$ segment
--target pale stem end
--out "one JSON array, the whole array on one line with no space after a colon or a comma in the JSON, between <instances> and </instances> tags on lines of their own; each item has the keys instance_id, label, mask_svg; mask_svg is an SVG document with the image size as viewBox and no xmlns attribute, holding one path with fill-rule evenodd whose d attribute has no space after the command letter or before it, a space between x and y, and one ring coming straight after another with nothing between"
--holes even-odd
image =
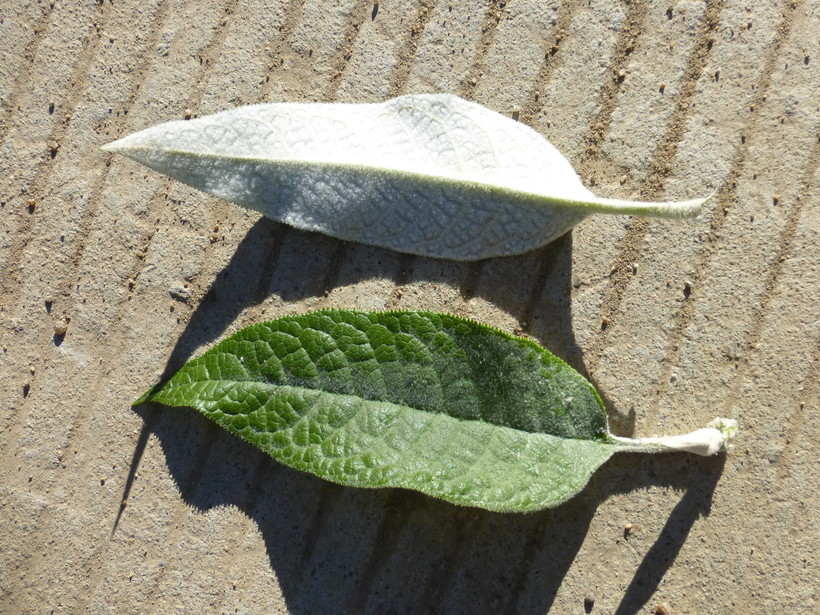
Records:
<instances>
[{"instance_id":1,"label":"pale stem end","mask_svg":"<svg viewBox=\"0 0 820 615\"><path fill-rule=\"evenodd\" d=\"M716 418L706 427L684 435L674 436L643 438L625 438L611 435L612 440L617 444L622 445L624 450L630 450L638 452L653 452L676 451L689 452L704 456L711 456L728 449L738 429L737 421L733 419Z\"/></svg>"},{"instance_id":2,"label":"pale stem end","mask_svg":"<svg viewBox=\"0 0 820 615\"><path fill-rule=\"evenodd\" d=\"M678 219L698 217L703 211L704 204L714 197L714 192L707 197L683 201L649 202L632 201L616 199L596 198L592 201L594 212L618 215L634 215L658 218Z\"/></svg>"}]
</instances>

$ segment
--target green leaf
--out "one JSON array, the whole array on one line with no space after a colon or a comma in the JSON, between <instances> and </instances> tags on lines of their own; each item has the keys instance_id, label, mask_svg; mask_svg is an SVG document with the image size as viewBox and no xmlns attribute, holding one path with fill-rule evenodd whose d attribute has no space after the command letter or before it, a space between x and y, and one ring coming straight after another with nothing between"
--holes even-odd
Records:
<instances>
[{"instance_id":1,"label":"green leaf","mask_svg":"<svg viewBox=\"0 0 820 615\"><path fill-rule=\"evenodd\" d=\"M558 505L582 489L594 471L619 449L661 450L664 445L611 437L601 399L591 384L554 355L533 342L456 316L426 312L367 312L348 310L326 310L249 326L215 346L135 402L154 401L171 406L190 406L286 465L344 485L363 487L407 487L456 503L499 511L531 511Z\"/></svg>"},{"instance_id":2,"label":"green leaf","mask_svg":"<svg viewBox=\"0 0 820 615\"><path fill-rule=\"evenodd\" d=\"M406 95L378 104L269 104L244 107L193 120L170 122L127 136L104 147L201 190L258 211L278 221L303 229L414 254L465 261L527 252L550 242L592 213L629 214L675 218L696 216L706 199L666 203L650 203L598 198L585 188L568 161L545 138L527 126L476 104L451 95Z\"/></svg>"}]
</instances>

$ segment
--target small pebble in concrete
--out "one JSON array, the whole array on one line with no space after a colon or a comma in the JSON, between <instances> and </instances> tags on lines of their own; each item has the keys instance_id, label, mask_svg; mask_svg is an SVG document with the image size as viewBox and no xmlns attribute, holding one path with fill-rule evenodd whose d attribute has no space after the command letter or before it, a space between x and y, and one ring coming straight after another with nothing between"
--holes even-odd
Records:
<instances>
[{"instance_id":1,"label":"small pebble in concrete","mask_svg":"<svg viewBox=\"0 0 820 615\"><path fill-rule=\"evenodd\" d=\"M169 293L171 297L179 301L183 302L187 302L191 295L190 291L187 287L187 285L181 284L176 284L169 288Z\"/></svg>"}]
</instances>

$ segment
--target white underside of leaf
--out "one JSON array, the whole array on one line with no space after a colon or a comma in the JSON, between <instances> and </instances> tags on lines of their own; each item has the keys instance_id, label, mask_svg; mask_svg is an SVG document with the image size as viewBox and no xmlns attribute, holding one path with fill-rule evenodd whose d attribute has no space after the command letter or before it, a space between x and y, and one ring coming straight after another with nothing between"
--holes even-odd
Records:
<instances>
[{"instance_id":1,"label":"white underside of leaf","mask_svg":"<svg viewBox=\"0 0 820 615\"><path fill-rule=\"evenodd\" d=\"M706 199L664 204L599 199L585 188L567 160L543 137L530 128L479 105L450 95L409 95L376 104L270 104L243 107L196 120L170 122L128 136L105 147L186 183L299 228L416 254L465 260L525 252L555 239L592 212L619 213L671 217L695 216Z\"/></svg>"}]
</instances>

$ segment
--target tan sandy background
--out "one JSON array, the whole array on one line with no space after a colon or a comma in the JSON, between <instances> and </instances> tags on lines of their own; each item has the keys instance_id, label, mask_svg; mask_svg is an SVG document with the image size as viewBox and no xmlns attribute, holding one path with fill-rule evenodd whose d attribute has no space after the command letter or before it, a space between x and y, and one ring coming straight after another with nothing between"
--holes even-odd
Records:
<instances>
[{"instance_id":1,"label":"tan sandy background","mask_svg":"<svg viewBox=\"0 0 820 615\"><path fill-rule=\"evenodd\" d=\"M657 613L816 613L820 578L820 495L818 491L818 340L820 329L818 154L820 147L820 5L812 1L691 0L360 1L0 0L0 520L0 613ZM533 337L591 377L605 397L613 431L641 436L689 431L722 414L740 420L736 450L719 457L621 455L608 462L579 496L557 509L524 516L460 508L408 491L347 489L283 467L189 411L129 404L159 377L230 332L260 319L333 307L442 309ZM97 148L116 137L165 121L263 101L376 101L405 92L456 93L521 120L545 135L571 160L585 183L601 196L680 200L718 191L700 220L682 223L602 216L590 218L565 237L529 255L465 264L411 257L293 230L186 187Z\"/></svg>"}]
</instances>

